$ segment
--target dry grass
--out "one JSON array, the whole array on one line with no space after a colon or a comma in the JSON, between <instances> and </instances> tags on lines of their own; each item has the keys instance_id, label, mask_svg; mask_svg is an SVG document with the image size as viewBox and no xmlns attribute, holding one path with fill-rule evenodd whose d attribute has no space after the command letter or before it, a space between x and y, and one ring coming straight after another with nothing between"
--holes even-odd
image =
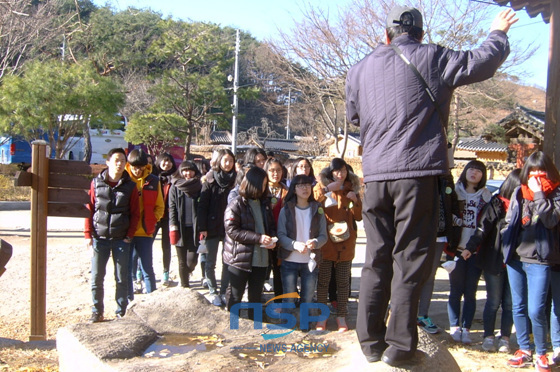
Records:
<instances>
[{"instance_id":1,"label":"dry grass","mask_svg":"<svg viewBox=\"0 0 560 372\"><path fill-rule=\"evenodd\" d=\"M61 325L61 319L47 316L47 329L48 341L36 343L27 342L27 338L29 334L29 320L24 316L15 318L9 320L5 319L0 320L0 344L2 338L10 340L23 341L20 343L12 342L0 348L0 371L33 372L51 372L58 371L58 356L56 348L55 337L58 328L74 322L83 321L83 319L78 319L74 318L69 322L67 317L65 323Z\"/></svg>"},{"instance_id":2,"label":"dry grass","mask_svg":"<svg viewBox=\"0 0 560 372\"><path fill-rule=\"evenodd\" d=\"M14 187L14 177L18 170L17 166L13 165L8 165L0 164L0 201L28 201L30 198L30 187Z\"/></svg>"}]
</instances>

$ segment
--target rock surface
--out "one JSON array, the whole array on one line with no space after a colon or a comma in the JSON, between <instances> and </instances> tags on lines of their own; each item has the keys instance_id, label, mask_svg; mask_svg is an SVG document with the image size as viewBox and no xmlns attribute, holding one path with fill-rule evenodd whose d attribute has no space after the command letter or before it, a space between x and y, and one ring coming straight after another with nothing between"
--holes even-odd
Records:
<instances>
[{"instance_id":1,"label":"rock surface","mask_svg":"<svg viewBox=\"0 0 560 372\"><path fill-rule=\"evenodd\" d=\"M57 336L57 346L60 357L60 371L89 370L94 371L152 371L156 369L170 371L228 371L232 370L255 371L264 369L283 372L312 370L353 371L363 370L388 371L397 371L402 369L393 368L381 362L368 364L362 354L354 332L307 332L295 331L285 336L267 341L263 339L262 333L280 333L263 325L263 329L253 329L253 321L239 318L239 329L230 329L230 313L212 305L198 292L176 287L161 289L131 304L124 319L94 324L79 324L61 329ZM440 346L435 338L419 329L419 350L414 364L402 366L405 370L414 371L442 370L448 372L460 371L458 365L445 347ZM186 352L174 352L172 347L165 347L163 352L156 353L149 357L139 355L160 335L178 334L199 335L207 341L202 342L193 350Z\"/></svg>"}]
</instances>

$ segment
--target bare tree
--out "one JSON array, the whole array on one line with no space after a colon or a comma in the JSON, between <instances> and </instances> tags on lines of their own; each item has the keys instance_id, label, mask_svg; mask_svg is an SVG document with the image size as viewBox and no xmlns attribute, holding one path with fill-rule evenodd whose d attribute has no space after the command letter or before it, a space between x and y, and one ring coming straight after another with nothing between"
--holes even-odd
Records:
<instances>
[{"instance_id":1,"label":"bare tree","mask_svg":"<svg viewBox=\"0 0 560 372\"><path fill-rule=\"evenodd\" d=\"M347 70L384 41L385 21L388 12L398 2L383 0L356 0L347 7L329 11L308 5L302 8L303 17L290 31L280 32L279 41L271 44L276 56L275 64L279 66L277 74L288 84L302 91L302 100L314 106L323 124L323 129L335 137L343 127L346 141L348 128L343 111L345 78ZM454 49L470 49L476 47L487 35L486 29L498 9L485 3L462 0L419 0L410 2L424 14L425 41L435 43ZM458 88L455 95L460 96L453 101L457 103L454 107L453 116L455 132L454 136L458 137L461 126L468 122L475 128L484 123L484 118L473 116L475 102L485 98L493 102L511 102L502 90L486 90L491 84ZM502 66L503 71L527 59L535 50L530 46L512 45L512 53L507 63ZM507 75L501 74L498 79L507 79ZM344 146L337 151L343 156Z\"/></svg>"},{"instance_id":2,"label":"bare tree","mask_svg":"<svg viewBox=\"0 0 560 372\"><path fill-rule=\"evenodd\" d=\"M6 0L0 2L0 80L7 74L17 74L26 60L41 53L45 52L44 47L51 43L54 38L59 38L61 45L63 37L60 24L56 10L57 1L45 1L31 2L27 0Z\"/></svg>"}]
</instances>

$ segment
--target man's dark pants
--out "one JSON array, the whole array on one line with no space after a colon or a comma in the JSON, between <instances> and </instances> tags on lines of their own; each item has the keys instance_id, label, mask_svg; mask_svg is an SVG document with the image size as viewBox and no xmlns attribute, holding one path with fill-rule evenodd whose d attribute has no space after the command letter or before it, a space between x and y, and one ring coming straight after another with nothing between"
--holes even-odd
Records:
<instances>
[{"instance_id":1,"label":"man's dark pants","mask_svg":"<svg viewBox=\"0 0 560 372\"><path fill-rule=\"evenodd\" d=\"M437 176L388 181L372 182L366 183L363 205L363 218L367 241L365 261L361 275L357 325L357 334L363 351L366 356L378 354L385 350L385 355L393 359L405 359L413 357L418 344L417 317L418 305L422 287L430 272L435 248L439 208ZM391 304L390 318L386 326L385 321L389 300Z\"/></svg>"},{"instance_id":2,"label":"man's dark pants","mask_svg":"<svg viewBox=\"0 0 560 372\"><path fill-rule=\"evenodd\" d=\"M127 295L128 289L130 250L130 244L120 240L94 239L93 244L92 269L92 279L91 286L92 290L93 306L92 311L103 315L104 309L104 279L106 272L106 267L111 254L113 257L114 271L114 275L116 283L115 299L117 303L117 314L124 315L126 311L128 303Z\"/></svg>"}]
</instances>

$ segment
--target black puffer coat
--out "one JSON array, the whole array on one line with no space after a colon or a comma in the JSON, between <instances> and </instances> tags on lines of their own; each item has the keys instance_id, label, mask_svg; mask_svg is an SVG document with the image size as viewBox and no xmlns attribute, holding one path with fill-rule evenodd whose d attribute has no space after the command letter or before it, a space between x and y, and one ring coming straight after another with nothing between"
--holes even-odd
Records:
<instances>
[{"instance_id":1,"label":"black puffer coat","mask_svg":"<svg viewBox=\"0 0 560 372\"><path fill-rule=\"evenodd\" d=\"M224 219L224 225L226 234L224 243L223 258L225 264L232 266L244 271L251 271L254 246L260 242L261 234L255 232L255 220L250 206L245 198L239 196L230 202L226 209ZM266 234L272 237L276 236L276 232L275 223L270 204L268 199L263 199L261 205L264 225Z\"/></svg>"}]
</instances>

